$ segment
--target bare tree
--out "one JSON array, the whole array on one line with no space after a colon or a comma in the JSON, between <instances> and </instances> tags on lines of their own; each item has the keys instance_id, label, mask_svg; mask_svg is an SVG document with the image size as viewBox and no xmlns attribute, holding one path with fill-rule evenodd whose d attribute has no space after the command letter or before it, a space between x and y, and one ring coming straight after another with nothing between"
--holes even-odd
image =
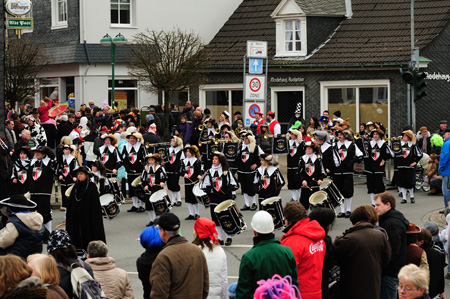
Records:
<instances>
[{"instance_id":1,"label":"bare tree","mask_svg":"<svg viewBox=\"0 0 450 299\"><path fill-rule=\"evenodd\" d=\"M170 94L174 92L183 90L191 86L196 86L206 82L206 74L201 71L209 66L210 58L209 52L205 49L198 34L184 32L177 28L170 31L161 31L147 30L134 36L135 45L131 49L132 56L128 68L131 75L139 80L146 90L152 92L163 92L165 101L168 101ZM169 106L164 102L164 137L166 141L169 134Z\"/></svg>"},{"instance_id":2,"label":"bare tree","mask_svg":"<svg viewBox=\"0 0 450 299\"><path fill-rule=\"evenodd\" d=\"M5 53L5 96L7 101L10 101L12 108L17 100L21 104L28 97L34 95L34 81L40 71L50 63L50 58L42 53L43 45L29 40L12 38L7 41L7 47Z\"/></svg>"}]
</instances>

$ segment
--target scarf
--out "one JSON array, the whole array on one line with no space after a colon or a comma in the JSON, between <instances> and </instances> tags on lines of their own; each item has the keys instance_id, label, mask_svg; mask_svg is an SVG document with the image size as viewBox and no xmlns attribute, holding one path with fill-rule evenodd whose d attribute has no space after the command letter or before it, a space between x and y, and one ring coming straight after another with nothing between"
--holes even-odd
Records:
<instances>
[{"instance_id":1,"label":"scarf","mask_svg":"<svg viewBox=\"0 0 450 299\"><path fill-rule=\"evenodd\" d=\"M217 232L215 223L211 220L207 218L203 217L202 218L198 218L194 225L194 229L200 239L204 239L209 237L213 242L217 242L217 238L214 236L219 234Z\"/></svg>"}]
</instances>

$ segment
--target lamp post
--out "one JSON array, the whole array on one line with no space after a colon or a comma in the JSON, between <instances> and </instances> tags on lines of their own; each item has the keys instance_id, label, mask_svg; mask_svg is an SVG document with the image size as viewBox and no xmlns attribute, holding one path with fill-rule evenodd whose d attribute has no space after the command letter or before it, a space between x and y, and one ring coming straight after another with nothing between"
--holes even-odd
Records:
<instances>
[{"instance_id":1,"label":"lamp post","mask_svg":"<svg viewBox=\"0 0 450 299\"><path fill-rule=\"evenodd\" d=\"M110 46L111 48L111 54L112 76L112 87L111 102L111 106L113 110L114 108L115 96L115 72L116 50L116 46L123 45L127 43L127 39L120 33L119 32L114 39L108 34L107 34L100 40L100 44L104 46Z\"/></svg>"}]
</instances>

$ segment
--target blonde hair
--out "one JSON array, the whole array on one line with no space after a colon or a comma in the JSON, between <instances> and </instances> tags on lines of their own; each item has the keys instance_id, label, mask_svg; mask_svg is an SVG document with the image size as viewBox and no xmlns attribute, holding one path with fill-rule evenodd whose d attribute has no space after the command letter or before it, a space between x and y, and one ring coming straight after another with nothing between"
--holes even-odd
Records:
<instances>
[{"instance_id":1,"label":"blonde hair","mask_svg":"<svg viewBox=\"0 0 450 299\"><path fill-rule=\"evenodd\" d=\"M27 257L27 261L29 265L37 274L41 280L44 284L55 285L59 285L60 280L60 276L55 259L51 256L42 254L32 254Z\"/></svg>"},{"instance_id":2,"label":"blonde hair","mask_svg":"<svg viewBox=\"0 0 450 299\"><path fill-rule=\"evenodd\" d=\"M32 270L25 262L22 258L12 254L8 254L4 256L0 256L0 293L6 293L15 288L19 282L31 276Z\"/></svg>"},{"instance_id":3,"label":"blonde hair","mask_svg":"<svg viewBox=\"0 0 450 299\"><path fill-rule=\"evenodd\" d=\"M418 289L425 289L425 293L428 294L429 278L426 270L420 268L414 264L410 264L401 268L398 274L398 278L401 279L405 280L412 283Z\"/></svg>"}]
</instances>

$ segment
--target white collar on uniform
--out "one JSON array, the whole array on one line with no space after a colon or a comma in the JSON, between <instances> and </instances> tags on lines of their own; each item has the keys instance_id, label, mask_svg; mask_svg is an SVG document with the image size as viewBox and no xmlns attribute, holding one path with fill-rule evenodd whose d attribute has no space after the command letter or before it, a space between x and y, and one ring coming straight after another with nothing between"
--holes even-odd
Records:
<instances>
[{"instance_id":1,"label":"white collar on uniform","mask_svg":"<svg viewBox=\"0 0 450 299\"><path fill-rule=\"evenodd\" d=\"M105 148L107 148L109 152L112 152L110 153L114 152L115 147L112 145L107 145L109 146L103 145L99 148L99 149L101 153L103 153Z\"/></svg>"},{"instance_id":2,"label":"white collar on uniform","mask_svg":"<svg viewBox=\"0 0 450 299\"><path fill-rule=\"evenodd\" d=\"M412 146L412 142L410 141L407 142L401 141L401 145L404 146L406 144L409 146L407 147L411 147Z\"/></svg>"},{"instance_id":3,"label":"white collar on uniform","mask_svg":"<svg viewBox=\"0 0 450 299\"><path fill-rule=\"evenodd\" d=\"M69 164L70 164L73 159L74 159L76 158L72 155L70 153L69 155L65 156L67 155L63 155L63 161L66 160L68 165Z\"/></svg>"},{"instance_id":4,"label":"white collar on uniform","mask_svg":"<svg viewBox=\"0 0 450 299\"><path fill-rule=\"evenodd\" d=\"M289 146L293 146L294 142L297 148L299 145L298 139L294 140L290 139L292 140L289 140Z\"/></svg>"},{"instance_id":5,"label":"white collar on uniform","mask_svg":"<svg viewBox=\"0 0 450 299\"><path fill-rule=\"evenodd\" d=\"M309 158L311 158L311 162L314 163L315 163L316 159L317 159L317 155L314 154L310 155L305 154L302 158L306 164L307 163L308 163Z\"/></svg>"},{"instance_id":6,"label":"white collar on uniform","mask_svg":"<svg viewBox=\"0 0 450 299\"><path fill-rule=\"evenodd\" d=\"M211 177L212 175L212 178L217 170L218 174L219 177L222 176L223 170L222 171L222 166L221 164L217 167L213 165L210 169Z\"/></svg>"},{"instance_id":7,"label":"white collar on uniform","mask_svg":"<svg viewBox=\"0 0 450 299\"><path fill-rule=\"evenodd\" d=\"M266 166L262 166L258 168L259 173L263 176L266 169L267 169L267 172L269 176L273 176L272 175L277 169L278 168L272 165L267 168Z\"/></svg>"},{"instance_id":8,"label":"white collar on uniform","mask_svg":"<svg viewBox=\"0 0 450 299\"><path fill-rule=\"evenodd\" d=\"M321 145L321 149L322 153L326 151L327 149L331 147L331 144L327 142L325 142Z\"/></svg>"},{"instance_id":9,"label":"white collar on uniform","mask_svg":"<svg viewBox=\"0 0 450 299\"><path fill-rule=\"evenodd\" d=\"M344 143L342 143L339 141L337 142L338 148L339 150L342 146L343 145L348 149L352 142L348 140L345 140Z\"/></svg>"},{"instance_id":10,"label":"white collar on uniform","mask_svg":"<svg viewBox=\"0 0 450 299\"><path fill-rule=\"evenodd\" d=\"M378 148L381 148L384 143L384 141L380 139L379 138L378 142L375 142L375 140L371 140L370 143L371 147L373 148L375 145L376 143L378 146Z\"/></svg>"},{"instance_id":11,"label":"white collar on uniform","mask_svg":"<svg viewBox=\"0 0 450 299\"><path fill-rule=\"evenodd\" d=\"M194 166L193 165L197 160L197 158L195 157L188 158L186 157L183 161L185 165L189 164L187 163L190 162L190 166Z\"/></svg>"},{"instance_id":12,"label":"white collar on uniform","mask_svg":"<svg viewBox=\"0 0 450 299\"><path fill-rule=\"evenodd\" d=\"M180 147L179 146L175 147L173 147L171 146L169 150L169 153L175 152L173 153L176 154L180 151Z\"/></svg>"},{"instance_id":13,"label":"white collar on uniform","mask_svg":"<svg viewBox=\"0 0 450 299\"><path fill-rule=\"evenodd\" d=\"M141 144L139 141L134 145L132 145L129 143L126 144L126 149L128 153L130 153L132 148L134 148L136 153L139 151Z\"/></svg>"},{"instance_id":14,"label":"white collar on uniform","mask_svg":"<svg viewBox=\"0 0 450 299\"><path fill-rule=\"evenodd\" d=\"M249 152L250 144L245 144L243 141L241 149L243 151L245 151L247 147L247 152L248 150Z\"/></svg>"},{"instance_id":15,"label":"white collar on uniform","mask_svg":"<svg viewBox=\"0 0 450 299\"><path fill-rule=\"evenodd\" d=\"M39 160L35 158L32 159L31 164L32 165L33 165L38 161L42 161L42 162L46 167L50 161L50 158L47 156L46 156L41 160Z\"/></svg>"}]
</instances>

